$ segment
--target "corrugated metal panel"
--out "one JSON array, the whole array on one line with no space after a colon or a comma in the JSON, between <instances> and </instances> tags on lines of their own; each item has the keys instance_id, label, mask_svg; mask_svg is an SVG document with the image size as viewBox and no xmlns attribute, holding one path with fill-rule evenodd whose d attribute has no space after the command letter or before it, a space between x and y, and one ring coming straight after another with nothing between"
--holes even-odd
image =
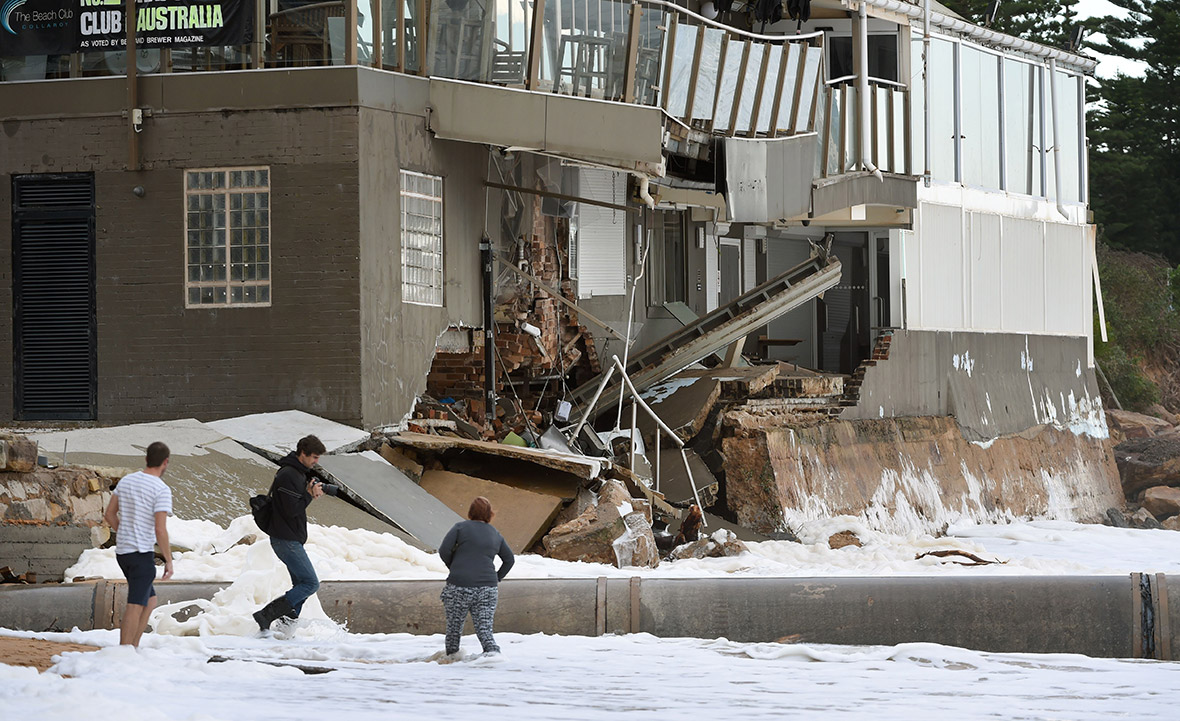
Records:
<instances>
[{"instance_id":1,"label":"corrugated metal panel","mask_svg":"<svg viewBox=\"0 0 1180 721\"><path fill-rule=\"evenodd\" d=\"M580 298L611 295L624 295L626 291L626 212L583 203L579 207L577 255L578 294ZM622 205L625 200L626 177L621 173L595 169L581 169L579 177L580 193L585 198Z\"/></svg>"},{"instance_id":2,"label":"corrugated metal panel","mask_svg":"<svg viewBox=\"0 0 1180 721\"><path fill-rule=\"evenodd\" d=\"M15 342L15 415L22 420L82 420L95 418L94 209L93 175L17 176L14 180L13 246Z\"/></svg>"}]
</instances>

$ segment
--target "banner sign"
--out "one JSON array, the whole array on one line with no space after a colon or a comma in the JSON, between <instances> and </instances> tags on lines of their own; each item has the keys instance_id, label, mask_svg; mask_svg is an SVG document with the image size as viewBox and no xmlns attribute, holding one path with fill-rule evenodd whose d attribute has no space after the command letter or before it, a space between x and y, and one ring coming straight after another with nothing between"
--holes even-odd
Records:
<instances>
[{"instance_id":1,"label":"banner sign","mask_svg":"<svg viewBox=\"0 0 1180 721\"><path fill-rule=\"evenodd\" d=\"M64 54L75 52L121 50L126 47L125 3L121 0L0 0L0 57ZM245 45L253 41L255 24L255 5L253 0L137 0L135 4L136 20L136 44L139 49Z\"/></svg>"}]
</instances>

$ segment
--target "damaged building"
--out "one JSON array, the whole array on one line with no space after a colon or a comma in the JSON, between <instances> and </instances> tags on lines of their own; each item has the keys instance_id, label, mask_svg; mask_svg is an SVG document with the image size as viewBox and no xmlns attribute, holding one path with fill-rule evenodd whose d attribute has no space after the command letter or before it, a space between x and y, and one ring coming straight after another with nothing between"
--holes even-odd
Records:
<instances>
[{"instance_id":1,"label":"damaged building","mask_svg":"<svg viewBox=\"0 0 1180 721\"><path fill-rule=\"evenodd\" d=\"M817 516L858 515L881 527L936 530L953 514L982 520L1030 514L1087 519L1118 503L1117 474L1109 449L1093 365L1094 233L1087 221L1084 91L1094 60L970 24L934 1L814 0L808 16L755 23L752 6L567 0L383 4L343 0L328 13L260 4L257 36L240 46L142 48L130 64L122 53L88 51L4 58L0 77L4 138L0 194L0 302L0 420L110 423L192 417L208 421L294 408L348 424L559 449L611 459L636 500L704 508L706 529L729 521L768 535Z\"/></svg>"}]
</instances>

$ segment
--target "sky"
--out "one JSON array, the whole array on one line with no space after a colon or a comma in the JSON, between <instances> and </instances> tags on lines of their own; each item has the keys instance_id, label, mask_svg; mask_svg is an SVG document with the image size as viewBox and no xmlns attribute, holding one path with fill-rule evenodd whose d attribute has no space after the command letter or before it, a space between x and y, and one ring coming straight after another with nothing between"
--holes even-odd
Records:
<instances>
[{"instance_id":1,"label":"sky","mask_svg":"<svg viewBox=\"0 0 1180 721\"><path fill-rule=\"evenodd\" d=\"M1095 74L1101 78L1113 77L1120 72L1127 75L1142 75L1144 67L1142 63L1098 54L1089 49L1087 53L1097 56L1100 61ZM1079 18L1084 19L1091 17L1110 15L1126 15L1121 9L1106 0L1080 0L1078 4Z\"/></svg>"},{"instance_id":2,"label":"sky","mask_svg":"<svg viewBox=\"0 0 1180 721\"><path fill-rule=\"evenodd\" d=\"M1180 663L1061 654L988 653L928 643L870 646L733 642L725 639L658 638L645 634L574 637L497 633L502 655L482 656L474 636L466 636L457 660L444 657L440 635L354 634L328 619L313 596L296 626L261 635L248 614L290 584L268 544L232 545L256 529L247 515L223 528L211 522L168 519L173 543L190 549L174 559L177 580L226 580L227 586L193 619L168 621L161 609L139 650L118 646L117 630L42 633L0 629L0 634L99 645L99 652L61 654L47 673L0 663L0 706L6 718L75 721L84 707L87 717L190 721L335 718L358 720L509 718L513 721L706 718L747 721L798 719L898 721L995 719L1097 721L1114 717L1167 718L1174 714L1174 690L1180 687ZM678 561L643 570L520 556L510 578L640 575L655 576L820 576L1125 574L1131 571L1180 573L1180 531L1121 529L1062 521L1027 521L1001 525L952 524L944 537L875 533L852 517L837 517L798 528L802 543L775 541L751 544L749 552L730 558ZM444 578L442 561L383 533L311 526L308 552L324 580L379 578ZM67 575L120 576L110 550L86 550ZM999 563L972 568L917 554L936 549L965 550ZM837 530L853 530L865 546L828 549L826 538ZM328 673L310 676L282 663L330 668Z\"/></svg>"}]
</instances>

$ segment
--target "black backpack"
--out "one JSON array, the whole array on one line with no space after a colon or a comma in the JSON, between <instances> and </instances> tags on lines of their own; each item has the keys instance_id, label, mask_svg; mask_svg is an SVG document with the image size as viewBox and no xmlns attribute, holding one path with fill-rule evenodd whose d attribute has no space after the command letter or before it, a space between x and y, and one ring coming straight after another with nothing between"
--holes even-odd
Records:
<instances>
[{"instance_id":1,"label":"black backpack","mask_svg":"<svg viewBox=\"0 0 1180 721\"><path fill-rule=\"evenodd\" d=\"M271 491L264 495L257 495L253 496L249 499L249 503L253 517L260 530L269 534L274 511L273 492L273 484Z\"/></svg>"}]
</instances>

